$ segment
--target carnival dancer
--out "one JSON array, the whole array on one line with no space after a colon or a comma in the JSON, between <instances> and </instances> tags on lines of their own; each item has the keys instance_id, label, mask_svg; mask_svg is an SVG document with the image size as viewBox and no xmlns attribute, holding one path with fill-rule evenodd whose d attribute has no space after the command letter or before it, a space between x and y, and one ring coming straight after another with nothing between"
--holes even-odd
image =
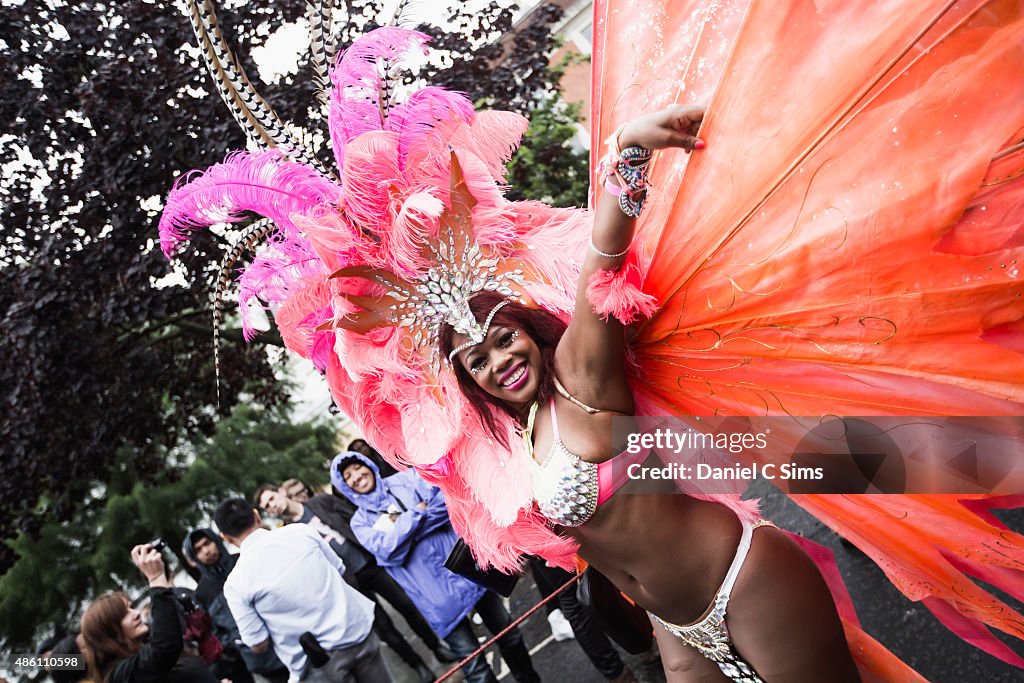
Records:
<instances>
[{"instance_id":1,"label":"carnival dancer","mask_svg":"<svg viewBox=\"0 0 1024 683\"><path fill-rule=\"evenodd\" d=\"M1021 218L1013 209L1024 185L1024 86L1014 73L1024 47L1024 22L1019 5L997 2L793 3L595 3L595 130L610 141L595 215L502 198L504 166L526 126L522 118L498 112L474 112L465 98L428 86L396 104L389 71L402 55L423 47L422 35L382 28L355 43L333 69L330 125L341 183L279 151L234 156L171 192L161 223L161 244L171 256L192 229L257 211L276 222L277 236L240 279L240 302L268 301L287 345L324 371L337 404L394 463L409 465L444 491L453 525L483 563L511 571L528 552L565 567L578 549L657 617L659 637L675 651L675 661L720 676L773 680L818 675L822 652L840 653L834 612L810 563L777 529L757 529L751 504L697 495L624 502L598 461L610 462L609 415L679 415L966 414L1014 415L1024 405L1020 323L1024 309L1016 266ZM970 581L969 572L1019 596L1024 543L986 511L1010 500L905 496L832 498L811 496L801 502L868 552L910 598L920 599L957 633L1012 664L1023 661L984 630L987 626L1024 636L1021 615ZM863 679L915 680L865 636L841 603L838 614ZM808 606L823 626L812 635L773 599L793 589L785 583L757 592L744 588L754 565L770 576L806 577ZM644 118L629 107L672 104L682 87L691 100L712 102L699 133L707 148L692 152L700 109L670 106ZM771 615L776 633L814 637L760 650L743 610L756 621ZM695 621L708 628L707 654L725 661L704 663L685 642ZM546 467L587 477L570 493ZM663 527L633 534L636 513L647 504L646 524ZM688 554L660 532L690 538ZM947 140L972 143L952 156ZM250 230L239 249L252 244L262 227Z\"/></svg>"},{"instance_id":2,"label":"carnival dancer","mask_svg":"<svg viewBox=\"0 0 1024 683\"><path fill-rule=\"evenodd\" d=\"M468 315L444 323L440 335L440 352L453 364L460 386L485 423L493 424L495 412L510 414L523 429L531 452L532 489L540 512L566 536L579 542L579 554L655 617L660 650L669 680L793 681L860 681L830 592L810 558L783 533L717 503L671 493L625 496L612 496L627 480L625 459L643 463L649 453L613 455L612 417L636 414L626 372L624 327L618 319L596 314L587 296L589 276L624 260L643 198L646 167L654 150L672 146L698 151L706 145L695 135L703 116L702 107L673 107L625 125L617 134L617 170L597 208L590 250L581 270L574 316L567 328L558 317L541 309L531 309L500 294L482 291L468 298ZM494 429L493 438L502 441L506 434Z\"/></svg>"}]
</instances>

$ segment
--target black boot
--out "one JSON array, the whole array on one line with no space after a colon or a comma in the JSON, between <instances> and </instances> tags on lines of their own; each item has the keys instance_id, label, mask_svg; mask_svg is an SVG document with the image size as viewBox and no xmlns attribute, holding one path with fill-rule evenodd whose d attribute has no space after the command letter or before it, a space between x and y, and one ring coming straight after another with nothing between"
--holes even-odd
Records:
<instances>
[{"instance_id":1,"label":"black boot","mask_svg":"<svg viewBox=\"0 0 1024 683\"><path fill-rule=\"evenodd\" d=\"M541 679L533 667L531 657L520 636L517 643L511 644L503 643L504 638L498 641L499 650L502 658L508 666L514 680L518 683L539 683Z\"/></svg>"}]
</instances>

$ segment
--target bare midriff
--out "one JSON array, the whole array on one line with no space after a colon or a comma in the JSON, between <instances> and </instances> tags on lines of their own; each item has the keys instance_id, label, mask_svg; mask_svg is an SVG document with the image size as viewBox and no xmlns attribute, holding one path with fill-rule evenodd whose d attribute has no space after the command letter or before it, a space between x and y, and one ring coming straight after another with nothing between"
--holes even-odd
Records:
<instances>
[{"instance_id":1,"label":"bare midriff","mask_svg":"<svg viewBox=\"0 0 1024 683\"><path fill-rule=\"evenodd\" d=\"M741 525L734 512L721 504L703 501L682 494L650 493L630 493L627 487L599 508L588 522L581 527L560 529L560 533L580 542L579 556L605 575L640 606L673 623L685 624L697 621L707 610L723 580L735 555L741 532Z\"/></svg>"}]
</instances>

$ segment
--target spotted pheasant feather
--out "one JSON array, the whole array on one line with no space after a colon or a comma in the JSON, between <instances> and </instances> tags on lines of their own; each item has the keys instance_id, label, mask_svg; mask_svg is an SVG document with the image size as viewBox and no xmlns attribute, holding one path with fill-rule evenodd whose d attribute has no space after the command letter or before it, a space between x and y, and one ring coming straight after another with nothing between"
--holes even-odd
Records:
<instances>
[{"instance_id":1,"label":"spotted pheasant feather","mask_svg":"<svg viewBox=\"0 0 1024 683\"><path fill-rule=\"evenodd\" d=\"M269 235L277 229L275 225L270 219L261 219L252 224L240 237L232 247L224 256L219 266L218 277L213 299L213 337L216 391L216 398L218 409L220 405L220 356L219 352L220 338L220 326L222 318L224 295L228 287L231 276L231 270L245 252L252 250Z\"/></svg>"},{"instance_id":2,"label":"spotted pheasant feather","mask_svg":"<svg viewBox=\"0 0 1024 683\"><path fill-rule=\"evenodd\" d=\"M401 0L397 5L391 20L387 25L403 28L416 29L421 23L428 23L430 19L430 15L427 11L435 3L424 0Z\"/></svg>"},{"instance_id":3,"label":"spotted pheasant feather","mask_svg":"<svg viewBox=\"0 0 1024 683\"><path fill-rule=\"evenodd\" d=\"M336 177L294 135L287 130L268 104L254 89L223 37L211 0L186 0L190 21L203 53L209 71L219 92L235 118L250 140L262 148L281 147L294 159L315 168L330 177Z\"/></svg>"},{"instance_id":4,"label":"spotted pheasant feather","mask_svg":"<svg viewBox=\"0 0 1024 683\"><path fill-rule=\"evenodd\" d=\"M329 66L333 58L332 21L332 3L319 0L315 2L306 2L306 19L310 29L310 46L311 60L314 71L314 81L316 85L316 97L326 118L329 110L330 90Z\"/></svg>"}]
</instances>

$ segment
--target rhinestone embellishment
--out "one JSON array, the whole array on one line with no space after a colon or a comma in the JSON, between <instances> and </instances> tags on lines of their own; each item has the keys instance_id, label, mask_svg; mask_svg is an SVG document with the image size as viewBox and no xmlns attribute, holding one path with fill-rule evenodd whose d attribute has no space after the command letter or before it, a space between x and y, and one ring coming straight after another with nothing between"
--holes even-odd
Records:
<instances>
[{"instance_id":1,"label":"rhinestone embellishment","mask_svg":"<svg viewBox=\"0 0 1024 683\"><path fill-rule=\"evenodd\" d=\"M598 497L597 484L597 465L583 461L567 450L561 442L556 440L549 455L543 464L533 463L534 496L540 511L544 516L557 525L575 527L586 523L596 510Z\"/></svg>"}]
</instances>

